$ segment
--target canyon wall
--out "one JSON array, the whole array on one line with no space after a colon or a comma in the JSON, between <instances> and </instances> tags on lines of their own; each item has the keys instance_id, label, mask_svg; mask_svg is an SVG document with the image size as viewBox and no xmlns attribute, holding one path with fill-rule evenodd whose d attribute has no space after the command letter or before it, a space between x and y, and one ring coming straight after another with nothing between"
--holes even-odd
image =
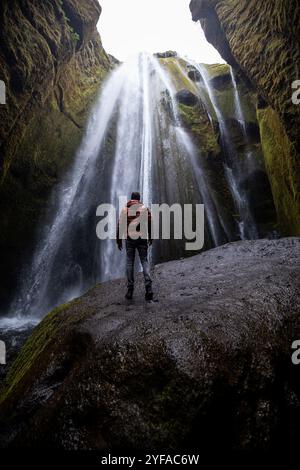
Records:
<instances>
[{"instance_id":1,"label":"canyon wall","mask_svg":"<svg viewBox=\"0 0 300 470\"><path fill-rule=\"evenodd\" d=\"M292 103L292 83L300 78L300 45L299 41L300 25L300 6L298 1L272 0L265 2L254 0L192 0L190 4L193 20L200 21L208 41L220 52L221 56L241 74L247 82L251 83L258 94L258 116L265 159L279 220L281 232L288 235L300 233L300 137L299 133L300 119L300 107Z\"/></svg>"},{"instance_id":2,"label":"canyon wall","mask_svg":"<svg viewBox=\"0 0 300 470\"><path fill-rule=\"evenodd\" d=\"M95 98L101 83L112 66L111 60L103 49L96 26L102 9L96 0L90 0L83 2L76 0L46 0L42 2L35 0L14 0L9 2L6 0L1 2L0 9L1 26L0 37L0 79L5 82L7 92L6 105L0 105L0 161L1 168L0 191L0 255L1 259L0 276L1 280L0 299L4 301L7 293L12 287L17 276L19 265L18 260L25 257L26 252L32 242L37 223L46 206L51 189L59 179L61 174L69 167L82 136L89 110Z\"/></svg>"}]
</instances>

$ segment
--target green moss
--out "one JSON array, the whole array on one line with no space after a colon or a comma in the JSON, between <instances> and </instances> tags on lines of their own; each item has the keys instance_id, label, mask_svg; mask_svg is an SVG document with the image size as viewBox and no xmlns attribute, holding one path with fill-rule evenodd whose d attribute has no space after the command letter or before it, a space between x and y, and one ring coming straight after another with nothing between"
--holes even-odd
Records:
<instances>
[{"instance_id":1,"label":"green moss","mask_svg":"<svg viewBox=\"0 0 300 470\"><path fill-rule=\"evenodd\" d=\"M201 149L201 154L217 154L221 151L218 143L218 134L215 128L213 128L210 122L207 114L201 104L193 107L180 104L178 106L182 121L191 133L195 142Z\"/></svg>"},{"instance_id":2,"label":"green moss","mask_svg":"<svg viewBox=\"0 0 300 470\"><path fill-rule=\"evenodd\" d=\"M300 189L299 185L300 175L300 170L297 155L286 133L277 113L271 107L264 109L259 109L257 113L259 123L265 162L271 185L275 205L277 211L280 229L282 235L289 236L300 236Z\"/></svg>"},{"instance_id":3,"label":"green moss","mask_svg":"<svg viewBox=\"0 0 300 470\"><path fill-rule=\"evenodd\" d=\"M68 311L75 303L80 303L80 299L76 299L66 304L64 304L56 308L46 316L42 322L37 326L21 350L21 351L11 366L3 384L1 388L0 399L0 404L5 400L16 387L24 379L31 368L37 364L38 358L54 339L57 339L59 333L62 329L64 330L73 323L77 322L81 318L77 316L67 316Z\"/></svg>"},{"instance_id":4,"label":"green moss","mask_svg":"<svg viewBox=\"0 0 300 470\"><path fill-rule=\"evenodd\" d=\"M58 0L62 13L64 21L68 28L72 40L76 47L77 42L80 40L80 36L74 29L71 24L71 20L70 19L67 15L64 9L64 7L63 0Z\"/></svg>"},{"instance_id":5,"label":"green moss","mask_svg":"<svg viewBox=\"0 0 300 470\"><path fill-rule=\"evenodd\" d=\"M204 65L209 74L210 79L212 79L218 76L224 75L228 75L230 72L230 66L227 64L206 64Z\"/></svg>"},{"instance_id":6,"label":"green moss","mask_svg":"<svg viewBox=\"0 0 300 470\"><path fill-rule=\"evenodd\" d=\"M182 89L188 90L194 94L198 94L199 91L198 88L192 80L190 80L187 74L187 63L182 59L176 57L166 58L160 60L161 65L166 69L173 84L177 92Z\"/></svg>"},{"instance_id":7,"label":"green moss","mask_svg":"<svg viewBox=\"0 0 300 470\"><path fill-rule=\"evenodd\" d=\"M75 46L80 39L80 35L77 33L72 29L71 32L71 38L72 40L75 44Z\"/></svg>"}]
</instances>

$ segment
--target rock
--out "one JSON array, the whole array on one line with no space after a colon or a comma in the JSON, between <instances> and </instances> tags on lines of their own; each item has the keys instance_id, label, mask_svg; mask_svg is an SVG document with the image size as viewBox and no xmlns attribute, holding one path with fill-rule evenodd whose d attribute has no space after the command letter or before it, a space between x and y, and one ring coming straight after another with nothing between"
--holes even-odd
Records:
<instances>
[{"instance_id":1,"label":"rock","mask_svg":"<svg viewBox=\"0 0 300 470\"><path fill-rule=\"evenodd\" d=\"M121 63L117 58L110 54L107 54L109 58L112 65L115 66L119 65Z\"/></svg>"},{"instance_id":2,"label":"rock","mask_svg":"<svg viewBox=\"0 0 300 470\"><path fill-rule=\"evenodd\" d=\"M178 103L183 104L187 106L195 106L198 102L199 101L198 97L188 90L184 89L183 89L176 93L176 101L177 99Z\"/></svg>"},{"instance_id":3,"label":"rock","mask_svg":"<svg viewBox=\"0 0 300 470\"><path fill-rule=\"evenodd\" d=\"M276 225L276 215L274 218L274 204L271 193L270 183L265 171L254 169L248 175L244 174L240 183L241 188L248 192L251 211L256 221L260 228L261 233L265 236L273 230ZM273 223L269 224L271 220Z\"/></svg>"},{"instance_id":4,"label":"rock","mask_svg":"<svg viewBox=\"0 0 300 470\"><path fill-rule=\"evenodd\" d=\"M192 81L196 82L200 82L202 79L200 72L195 67L189 66L188 69L188 76Z\"/></svg>"},{"instance_id":5,"label":"rock","mask_svg":"<svg viewBox=\"0 0 300 470\"><path fill-rule=\"evenodd\" d=\"M259 126L258 122L249 122L245 123L245 132L247 136L248 141L251 143L256 144L260 144L261 146L261 139Z\"/></svg>"},{"instance_id":6,"label":"rock","mask_svg":"<svg viewBox=\"0 0 300 470\"><path fill-rule=\"evenodd\" d=\"M290 234L300 234L300 173L299 156L296 152L277 113L269 106L266 108L260 108L257 113L260 130L261 139L266 167L269 177L272 189L273 197L278 217L279 228L281 233L286 236Z\"/></svg>"},{"instance_id":7,"label":"rock","mask_svg":"<svg viewBox=\"0 0 300 470\"><path fill-rule=\"evenodd\" d=\"M265 109L268 102L269 111L260 114L262 119L261 128L266 164L274 196L281 228L286 235L300 235L300 132L300 107L292 103L292 83L299 79L300 47L299 37L300 33L300 5L298 0L285 1L279 0L271 0L267 2L258 2L254 0L192 0L190 4L193 20L200 21L207 39L219 52L224 59L238 71L242 78L250 82L260 96L258 108ZM268 139L272 134L276 141L276 153L272 157L272 145Z\"/></svg>"},{"instance_id":8,"label":"rock","mask_svg":"<svg viewBox=\"0 0 300 470\"><path fill-rule=\"evenodd\" d=\"M159 53L155 53L154 55L155 57L160 59L164 58L168 58L177 57L178 55L176 51L165 51L167 52Z\"/></svg>"},{"instance_id":9,"label":"rock","mask_svg":"<svg viewBox=\"0 0 300 470\"><path fill-rule=\"evenodd\" d=\"M228 87L228 86L232 86L232 81L230 73L228 73L226 74L218 75L211 79L211 84L216 90L220 91Z\"/></svg>"},{"instance_id":10,"label":"rock","mask_svg":"<svg viewBox=\"0 0 300 470\"><path fill-rule=\"evenodd\" d=\"M279 450L295 447L300 439L299 423L300 407L299 368L291 362L292 342L300 338L300 238L232 243L190 258L156 266L154 276L158 302L148 304L143 301L142 278L140 274L134 300L129 306L124 301L125 280L116 280L97 285L82 297L51 312L35 330L10 369L1 393L0 420L0 442L2 447L81 449L107 449L111 452L121 449L164 452L195 448L200 452L209 449L258 449Z\"/></svg>"}]
</instances>

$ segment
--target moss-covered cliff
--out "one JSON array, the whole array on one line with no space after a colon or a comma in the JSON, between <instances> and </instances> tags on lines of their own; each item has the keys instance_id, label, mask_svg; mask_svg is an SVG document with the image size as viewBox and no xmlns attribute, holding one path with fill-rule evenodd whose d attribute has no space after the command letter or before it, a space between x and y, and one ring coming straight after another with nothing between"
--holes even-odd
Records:
<instances>
[{"instance_id":1,"label":"moss-covered cliff","mask_svg":"<svg viewBox=\"0 0 300 470\"><path fill-rule=\"evenodd\" d=\"M254 0L193 0L189 3L194 21L200 21L207 38L219 51L223 58L254 86L258 93L269 106L269 110L263 113L258 113L259 120L263 119L261 126L263 146L266 153L265 158L282 232L286 234L300 234L300 136L298 131L300 124L300 107L292 103L292 83L300 78L300 45L299 41L300 27L300 6L298 1L272 0L265 2L258 2ZM269 141L271 133L275 142L276 155L274 154ZM279 150L278 142L285 142L284 148Z\"/></svg>"},{"instance_id":2,"label":"moss-covered cliff","mask_svg":"<svg viewBox=\"0 0 300 470\"><path fill-rule=\"evenodd\" d=\"M229 64L200 65L203 70L202 75L196 66L179 57L160 57L160 62L168 73L177 93L178 107L181 121L188 131L198 151L214 203L219 209L230 233L229 240L239 236L234 221L241 218L234 203L229 183L224 171L224 166L226 162L225 151L230 152L230 157L240 169L239 180L240 186L245 189L253 215L257 224L260 236L269 235L271 231L277 228L277 219L274 208L273 199L266 171L256 109L256 92L237 75L234 79ZM225 128L228 141L227 150L225 150L220 130L220 121ZM204 83L203 74L207 75L207 83Z\"/></svg>"},{"instance_id":3,"label":"moss-covered cliff","mask_svg":"<svg viewBox=\"0 0 300 470\"><path fill-rule=\"evenodd\" d=\"M111 66L110 59L104 51L96 26L102 9L96 0L81 2L77 0L47 0L43 2L32 0L21 1L15 0L9 2L5 0L0 5L1 28L0 35L0 79L5 81L7 89L7 106L0 106L0 145L1 167L0 200L1 219L0 224L0 255L1 259L0 276L2 280L0 290L1 303L13 286L19 266L18 262L30 245L36 225L49 197L49 192L61 174L70 164L81 139L90 107L102 82Z\"/></svg>"}]
</instances>

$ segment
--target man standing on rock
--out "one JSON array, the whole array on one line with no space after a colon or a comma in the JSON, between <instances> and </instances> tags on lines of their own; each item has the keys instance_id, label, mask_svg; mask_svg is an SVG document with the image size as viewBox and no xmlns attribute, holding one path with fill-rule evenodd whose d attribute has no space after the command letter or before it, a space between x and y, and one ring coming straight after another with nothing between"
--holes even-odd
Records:
<instances>
[{"instance_id":1,"label":"man standing on rock","mask_svg":"<svg viewBox=\"0 0 300 470\"><path fill-rule=\"evenodd\" d=\"M148 246L152 245L151 232L151 211L142 204L139 192L133 192L126 206L122 209L119 221L117 227L117 243L119 250L122 250L122 239L126 238L127 268L127 285L128 289L125 298L131 300L133 296L134 286L134 271L135 251L138 251L143 270L146 291L145 298L148 302L153 299L152 282L150 275L150 268L148 260Z\"/></svg>"}]
</instances>

